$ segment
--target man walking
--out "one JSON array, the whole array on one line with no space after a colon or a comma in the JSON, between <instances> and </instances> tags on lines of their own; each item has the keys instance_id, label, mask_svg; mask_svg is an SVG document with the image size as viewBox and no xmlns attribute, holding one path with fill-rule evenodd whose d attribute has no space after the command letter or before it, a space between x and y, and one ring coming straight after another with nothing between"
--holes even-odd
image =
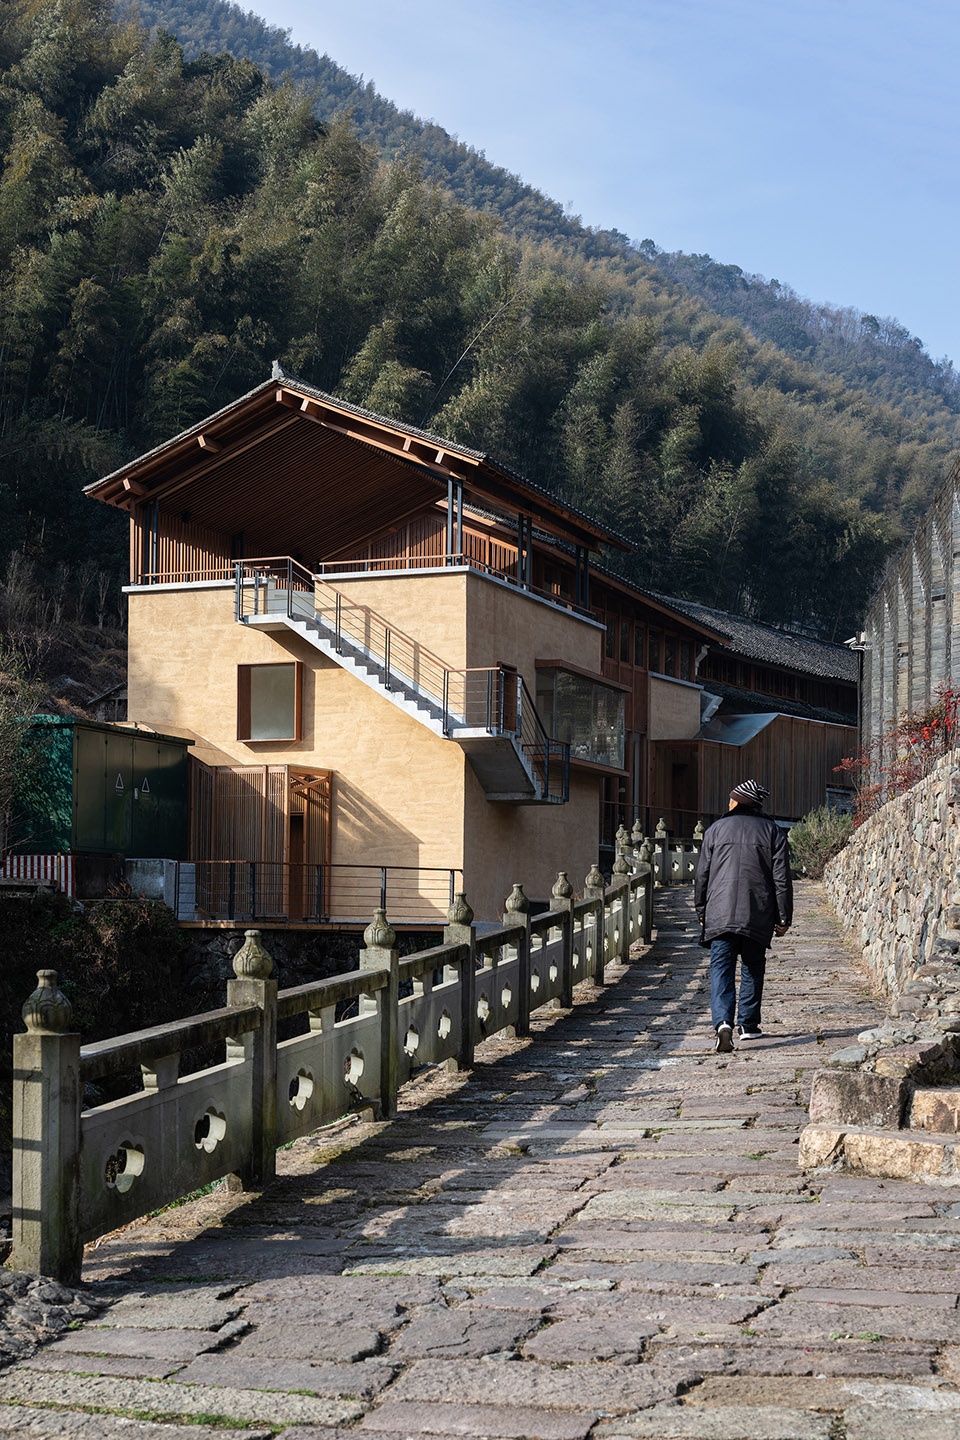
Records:
<instances>
[{"instance_id":1,"label":"man walking","mask_svg":"<svg viewBox=\"0 0 960 1440\"><path fill-rule=\"evenodd\" d=\"M711 1011L716 1037L715 1049L719 1054L732 1052L735 1012L741 1041L761 1038L761 1008L765 968L765 953L774 935L784 936L792 921L793 894L786 833L761 812L769 791L750 778L735 787L729 796L729 813L706 830L697 867L694 892L695 908L701 923L703 943L710 944ZM736 982L737 957L742 964L738 1003Z\"/></svg>"}]
</instances>

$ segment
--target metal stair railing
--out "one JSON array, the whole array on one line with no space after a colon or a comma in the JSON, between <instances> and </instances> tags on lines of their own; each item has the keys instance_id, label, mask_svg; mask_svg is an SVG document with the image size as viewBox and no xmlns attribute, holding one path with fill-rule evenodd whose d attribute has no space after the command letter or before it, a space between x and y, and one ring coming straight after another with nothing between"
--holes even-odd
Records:
<instances>
[{"instance_id":1,"label":"metal stair railing","mask_svg":"<svg viewBox=\"0 0 960 1440\"><path fill-rule=\"evenodd\" d=\"M523 677L507 665L457 669L448 666L437 656L368 607L359 605L289 557L235 562L236 595L234 616L241 622L261 616L280 615L315 626L332 643L336 652L373 671L386 690L399 692L430 711L448 736L465 729L485 730L492 735L514 738L545 799L566 800L569 792L569 743L549 738Z\"/></svg>"}]
</instances>

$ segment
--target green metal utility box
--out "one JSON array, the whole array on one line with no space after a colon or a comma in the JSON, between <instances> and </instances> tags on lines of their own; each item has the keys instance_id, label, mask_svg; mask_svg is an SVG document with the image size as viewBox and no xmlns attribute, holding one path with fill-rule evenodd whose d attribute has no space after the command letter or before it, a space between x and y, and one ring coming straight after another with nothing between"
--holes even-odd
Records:
<instances>
[{"instance_id":1,"label":"green metal utility box","mask_svg":"<svg viewBox=\"0 0 960 1440\"><path fill-rule=\"evenodd\" d=\"M30 720L29 752L17 806L15 850L20 853L72 852L155 858L184 859L187 851L188 779L187 740L105 723L42 715Z\"/></svg>"}]
</instances>

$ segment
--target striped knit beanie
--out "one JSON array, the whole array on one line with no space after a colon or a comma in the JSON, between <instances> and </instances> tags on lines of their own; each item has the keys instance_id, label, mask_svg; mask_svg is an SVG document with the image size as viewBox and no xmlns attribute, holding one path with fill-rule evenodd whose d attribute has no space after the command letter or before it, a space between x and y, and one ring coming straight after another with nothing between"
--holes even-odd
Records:
<instances>
[{"instance_id":1,"label":"striped knit beanie","mask_svg":"<svg viewBox=\"0 0 960 1440\"><path fill-rule=\"evenodd\" d=\"M731 798L736 800L740 803L755 805L761 808L765 799L769 797L769 790L761 785L751 778L740 783L730 792Z\"/></svg>"}]
</instances>

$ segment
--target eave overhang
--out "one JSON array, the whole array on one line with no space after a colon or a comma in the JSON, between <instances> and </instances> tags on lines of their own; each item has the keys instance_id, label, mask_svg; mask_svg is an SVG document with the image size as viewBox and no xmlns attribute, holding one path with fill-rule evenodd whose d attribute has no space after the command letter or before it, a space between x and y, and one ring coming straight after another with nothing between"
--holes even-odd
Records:
<instances>
[{"instance_id":1,"label":"eave overhang","mask_svg":"<svg viewBox=\"0 0 960 1440\"><path fill-rule=\"evenodd\" d=\"M207 488L219 506L220 527L248 528L237 519L227 520L222 511L224 497L232 494L237 508L246 494L253 515L258 509L252 478L261 473L273 501L277 501L287 457L294 457L299 506L309 499L302 485L322 467L324 475L350 486L344 498L354 500L359 470L369 472L379 493L389 495L391 519L398 510L410 514L445 497L449 482L462 486L463 501L531 518L545 533L592 551L606 545L626 552L633 547L622 537L481 453L339 400L297 380L285 377L262 385L153 450L85 488L88 496L128 511L149 501L190 513L192 517L211 524ZM246 475L245 488L226 481L226 475L237 471ZM326 553L336 553L337 544L326 544Z\"/></svg>"}]
</instances>

